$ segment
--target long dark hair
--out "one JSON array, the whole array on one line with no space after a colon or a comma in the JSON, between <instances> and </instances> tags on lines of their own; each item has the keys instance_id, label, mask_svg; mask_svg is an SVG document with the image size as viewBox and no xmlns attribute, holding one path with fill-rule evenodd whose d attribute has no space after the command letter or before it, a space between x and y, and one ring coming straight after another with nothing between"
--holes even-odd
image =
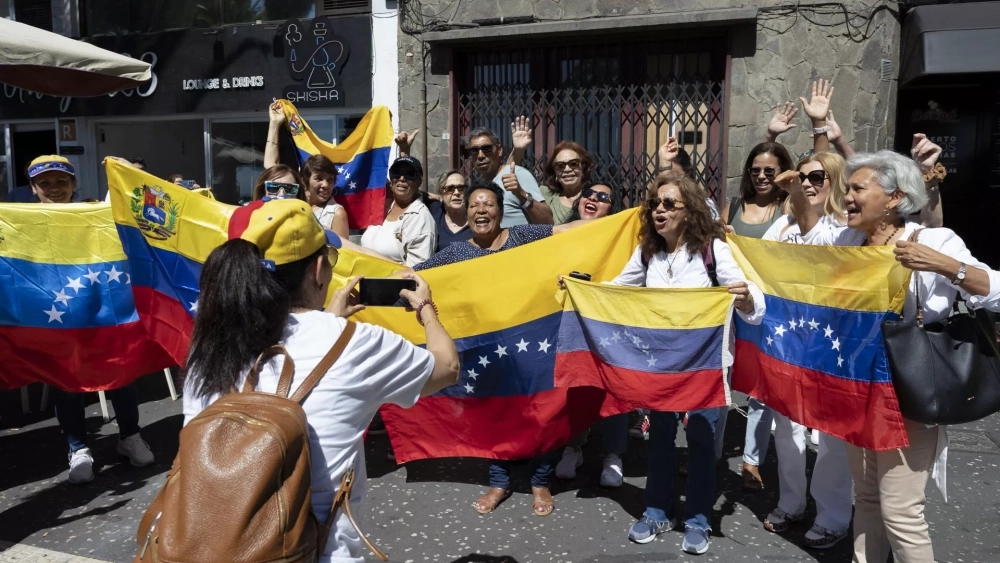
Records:
<instances>
[{"instance_id":1,"label":"long dark hair","mask_svg":"<svg viewBox=\"0 0 1000 563\"><path fill-rule=\"evenodd\" d=\"M641 212L640 245L645 256L650 257L658 253L667 251L666 241L656 230L652 215L656 205L651 205L652 198L656 198L660 187L670 184L676 185L680 190L687 217L683 238L689 256L700 255L710 242L717 238L725 240L725 231L722 223L713 219L706 200L705 191L682 171L670 171L659 175L649 187L646 200L642 204Z\"/></svg>"},{"instance_id":2,"label":"long dark hair","mask_svg":"<svg viewBox=\"0 0 1000 563\"><path fill-rule=\"evenodd\" d=\"M294 182L300 185L296 198L306 202L305 187L302 182L297 171L286 165L282 164L276 164L264 171L256 181L252 195L252 200L255 201L262 199L265 195L265 183L273 181L282 176L290 174L294 178Z\"/></svg>"},{"instance_id":3,"label":"long dark hair","mask_svg":"<svg viewBox=\"0 0 1000 563\"><path fill-rule=\"evenodd\" d=\"M754 159L761 154L770 154L776 157L779 163L781 169L777 171L778 175L782 172L794 169L794 162L786 148L782 144L771 142L762 142L751 149L747 157L743 168L740 189L740 196L742 201L746 202L750 202L756 197L756 190L754 186L754 180L750 175L749 169L753 164ZM778 197L779 201L783 200L786 193L775 185L773 189L778 190Z\"/></svg>"},{"instance_id":4,"label":"long dark hair","mask_svg":"<svg viewBox=\"0 0 1000 563\"><path fill-rule=\"evenodd\" d=\"M261 265L261 253L253 243L234 238L213 250L204 264L200 278L200 293L188 361L184 377L195 376L193 392L199 397L210 397L234 391L242 378L263 351L281 340L291 307L301 305L301 289L310 265L321 255L327 252L325 246L308 258L276 267L272 273Z\"/></svg>"},{"instance_id":5,"label":"long dark hair","mask_svg":"<svg viewBox=\"0 0 1000 563\"><path fill-rule=\"evenodd\" d=\"M590 181L594 163L592 158L583 146L573 141L562 141L556 145L552 152L551 156L548 160L544 169L546 185L555 193L562 194L563 188L558 179L558 175L555 169L554 162L557 154L564 150L571 150L577 153L581 162L581 185L587 185Z\"/></svg>"}]
</instances>

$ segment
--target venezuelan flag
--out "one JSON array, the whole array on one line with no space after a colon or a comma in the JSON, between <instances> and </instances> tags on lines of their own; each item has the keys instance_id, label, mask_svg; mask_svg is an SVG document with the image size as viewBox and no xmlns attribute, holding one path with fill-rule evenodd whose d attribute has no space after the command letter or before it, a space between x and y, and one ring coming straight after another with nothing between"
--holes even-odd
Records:
<instances>
[{"instance_id":1,"label":"venezuelan flag","mask_svg":"<svg viewBox=\"0 0 1000 563\"><path fill-rule=\"evenodd\" d=\"M226 241L229 219L236 208L109 159L106 165L114 220L132 275L132 287L136 307L149 335L162 345L179 365L185 363L193 327L193 316L197 310L201 267L211 251Z\"/></svg>"},{"instance_id":2,"label":"venezuelan flag","mask_svg":"<svg viewBox=\"0 0 1000 563\"><path fill-rule=\"evenodd\" d=\"M346 208L350 229L360 229L383 223L385 194L390 152L394 137L390 111L384 106L374 106L364 117L350 136L335 146L320 139L311 129L292 103L281 99L286 117L286 124L296 146L300 164L312 155L323 154L338 166L338 174L333 198Z\"/></svg>"},{"instance_id":3,"label":"venezuelan flag","mask_svg":"<svg viewBox=\"0 0 1000 563\"><path fill-rule=\"evenodd\" d=\"M638 214L630 210L518 248L485 257L420 272L431 286L442 323L455 340L461 363L460 382L420 401L409 410L387 405L381 410L398 460L461 456L513 459L531 457L561 445L599 418L605 394L601 389L558 386L554 378L562 305L553 297L558 290L557 275L576 270L591 273L596 280L609 280L618 275L637 245ZM417 344L424 344L424 332L412 314L397 308L370 308L358 314L358 320L385 326Z\"/></svg>"},{"instance_id":4,"label":"venezuelan flag","mask_svg":"<svg viewBox=\"0 0 1000 563\"><path fill-rule=\"evenodd\" d=\"M604 389L613 400L606 403L601 415L608 416L640 408L677 412L724 406L729 403L729 394L723 374L723 350L728 341L726 329L729 325L733 299L725 288L693 289L652 289L595 284L564 277L566 288L562 294L563 304L555 367L555 385L559 387L593 387Z\"/></svg>"},{"instance_id":5,"label":"venezuelan flag","mask_svg":"<svg viewBox=\"0 0 1000 563\"><path fill-rule=\"evenodd\" d=\"M138 316L132 294L133 280L125 254L116 234L109 204L0 204L0 332L0 388L15 388L33 382L43 382L68 391L98 391L118 388L143 375L164 369L174 363L159 345L148 338Z\"/></svg>"},{"instance_id":6,"label":"venezuelan flag","mask_svg":"<svg viewBox=\"0 0 1000 563\"><path fill-rule=\"evenodd\" d=\"M883 320L901 313L910 272L894 261L892 249L796 245L729 236L736 261L765 294L767 311L762 324L754 327L736 318L736 361L733 374L733 388L753 396L794 421L833 435L857 446L875 450L891 450L909 445L892 383L881 328Z\"/></svg>"}]
</instances>

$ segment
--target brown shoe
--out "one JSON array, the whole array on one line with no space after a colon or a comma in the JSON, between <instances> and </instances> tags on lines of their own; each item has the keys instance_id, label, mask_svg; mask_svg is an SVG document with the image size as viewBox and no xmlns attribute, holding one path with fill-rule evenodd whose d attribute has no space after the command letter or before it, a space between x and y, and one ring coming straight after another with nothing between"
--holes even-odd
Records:
<instances>
[{"instance_id":1,"label":"brown shoe","mask_svg":"<svg viewBox=\"0 0 1000 563\"><path fill-rule=\"evenodd\" d=\"M744 491L751 492L758 492L764 489L764 485L760 476L757 466L744 462L742 465L742 476L743 482L742 487Z\"/></svg>"},{"instance_id":2,"label":"brown shoe","mask_svg":"<svg viewBox=\"0 0 1000 563\"><path fill-rule=\"evenodd\" d=\"M511 491L507 489L495 488L491 488L488 492L479 498L473 505L477 512L481 514L488 514L494 511L498 505L511 496Z\"/></svg>"},{"instance_id":3,"label":"brown shoe","mask_svg":"<svg viewBox=\"0 0 1000 563\"><path fill-rule=\"evenodd\" d=\"M554 511L554 501L548 488L544 487L538 488L532 486L533 500L533 511L536 516L548 516Z\"/></svg>"}]
</instances>

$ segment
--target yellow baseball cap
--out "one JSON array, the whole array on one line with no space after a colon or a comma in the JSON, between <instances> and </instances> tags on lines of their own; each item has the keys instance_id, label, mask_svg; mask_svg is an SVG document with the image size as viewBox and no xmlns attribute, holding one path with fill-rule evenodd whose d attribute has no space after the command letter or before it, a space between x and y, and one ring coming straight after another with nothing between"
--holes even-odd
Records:
<instances>
[{"instance_id":1,"label":"yellow baseball cap","mask_svg":"<svg viewBox=\"0 0 1000 563\"><path fill-rule=\"evenodd\" d=\"M342 244L337 234L322 227L314 215L309 205L299 199L273 199L268 201L259 200L237 209L230 219L228 233L230 240L238 238L252 243L260 249L264 266L270 269L274 267L291 263L310 257L325 245L340 248Z\"/></svg>"},{"instance_id":2,"label":"yellow baseball cap","mask_svg":"<svg viewBox=\"0 0 1000 563\"><path fill-rule=\"evenodd\" d=\"M28 173L28 177L32 178L43 173L55 171L64 172L75 177L75 169L71 162L64 157L57 155L44 155L35 159L29 164Z\"/></svg>"}]
</instances>

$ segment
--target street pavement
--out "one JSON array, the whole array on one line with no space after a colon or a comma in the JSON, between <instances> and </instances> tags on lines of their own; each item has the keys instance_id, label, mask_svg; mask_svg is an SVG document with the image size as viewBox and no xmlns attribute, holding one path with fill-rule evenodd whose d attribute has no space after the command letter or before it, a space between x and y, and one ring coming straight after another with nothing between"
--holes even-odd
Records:
<instances>
[{"instance_id":1,"label":"street pavement","mask_svg":"<svg viewBox=\"0 0 1000 563\"><path fill-rule=\"evenodd\" d=\"M811 501L806 522L780 537L765 531L761 522L777 501L776 459L772 447L762 471L767 490L753 494L741 491L739 469L745 422L737 413L730 413L724 453L729 470L719 470L711 549L701 557L680 552L681 531L668 532L645 546L627 542L627 528L642 514L645 477L645 441L630 439L625 461L626 483L619 489L603 489L597 484L602 465L599 424L585 447L585 462L572 482L552 478L557 511L547 518L533 516L526 464L514 465L514 495L489 516L478 515L470 504L487 489L487 461L478 459L427 460L398 466L387 460L388 438L372 435L366 446L370 490L359 522L368 536L396 562L529 563L548 561L618 563L674 561L850 562L850 545L847 539L829 551L809 551L799 546L815 508ZM115 453L117 426L103 423L95 394L89 397L88 426L93 433L90 444L100 466L94 483L83 486L67 485L66 447L51 410L39 414L40 385L31 386L32 414L22 416L18 392L0 392L0 563L65 563L130 562L135 554L135 529L145 509L158 490L176 451L182 420L180 401L171 402L161 374L139 380L143 434L158 459L152 467L136 469L121 461ZM930 485L927 512L937 561L951 563L1000 563L1000 415L950 430L949 503ZM681 430L677 441L683 453L684 436ZM745 407L745 397L737 396L737 403ZM683 490L684 478L678 478L678 489Z\"/></svg>"}]
</instances>

